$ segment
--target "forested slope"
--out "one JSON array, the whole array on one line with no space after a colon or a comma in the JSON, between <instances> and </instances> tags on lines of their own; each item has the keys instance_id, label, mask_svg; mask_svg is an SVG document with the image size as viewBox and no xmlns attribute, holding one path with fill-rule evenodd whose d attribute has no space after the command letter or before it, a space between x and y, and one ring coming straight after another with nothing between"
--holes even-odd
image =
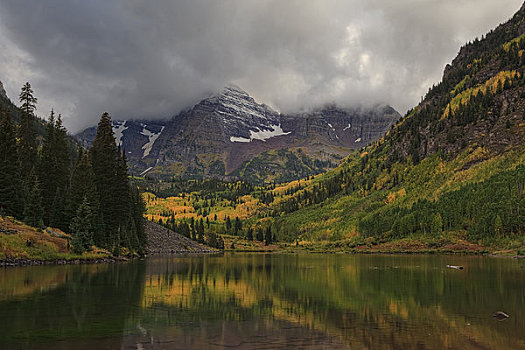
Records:
<instances>
[{"instance_id":1,"label":"forested slope","mask_svg":"<svg viewBox=\"0 0 525 350\"><path fill-rule=\"evenodd\" d=\"M136 186L128 180L126 159L123 151L116 146L109 114L103 113L93 147L88 151L82 148L69 137L60 116L51 111L47 123L36 117L37 100L30 84L26 83L22 88L19 98L19 108L3 95L0 100L0 215L13 217L37 229L51 226L71 234L70 248L77 254L92 250L94 245L110 250L115 254L144 251L145 237L143 218L144 204ZM0 235L0 242L4 253L9 250L9 238Z\"/></svg>"},{"instance_id":2,"label":"forested slope","mask_svg":"<svg viewBox=\"0 0 525 350\"><path fill-rule=\"evenodd\" d=\"M522 244L525 231L525 47L524 7L514 17L483 37L465 45L451 64L446 66L442 82L431 88L422 102L402 118L383 139L349 158L337 169L315 179L309 186L297 190L292 197L273 206L271 215L275 218L273 226L281 239L335 240L371 237L375 240L401 238L416 234L439 237L445 232L465 233L465 238L487 244L499 240L515 241Z\"/></svg>"}]
</instances>

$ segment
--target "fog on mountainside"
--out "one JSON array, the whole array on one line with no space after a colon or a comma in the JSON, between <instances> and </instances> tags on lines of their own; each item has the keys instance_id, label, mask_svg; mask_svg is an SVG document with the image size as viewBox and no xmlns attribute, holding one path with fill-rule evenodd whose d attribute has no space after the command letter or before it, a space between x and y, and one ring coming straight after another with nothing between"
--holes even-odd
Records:
<instances>
[{"instance_id":1,"label":"fog on mountainside","mask_svg":"<svg viewBox=\"0 0 525 350\"><path fill-rule=\"evenodd\" d=\"M444 66L456 55L459 46L482 35L510 17L521 4L520 0L419 1L407 0L379 0L249 1L242 0L224 1L190 0L157 2L154 6L144 1L61 1L59 6L36 0L0 2L0 78L11 98L16 98L20 86L27 81L31 82L39 98L38 114L45 118L52 108L63 115L65 124L73 133L94 125L102 112L107 111L117 120L170 118L231 82L241 86L259 101L287 114L334 102L341 106L388 104L403 114L418 102L432 84L440 80Z\"/></svg>"}]
</instances>

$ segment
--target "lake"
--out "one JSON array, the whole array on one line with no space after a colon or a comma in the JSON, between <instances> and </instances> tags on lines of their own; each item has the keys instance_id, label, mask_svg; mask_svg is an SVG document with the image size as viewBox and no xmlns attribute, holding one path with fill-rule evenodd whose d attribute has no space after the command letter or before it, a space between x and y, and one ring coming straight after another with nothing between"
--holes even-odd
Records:
<instances>
[{"instance_id":1,"label":"lake","mask_svg":"<svg viewBox=\"0 0 525 350\"><path fill-rule=\"evenodd\" d=\"M221 256L159 257L123 264L11 268L0 270L0 349L292 349L525 349L525 260L471 256L300 254L226 254ZM498 311L503 311L511 316L501 322L491 315ZM463 270L447 268L447 264L464 266Z\"/></svg>"}]
</instances>

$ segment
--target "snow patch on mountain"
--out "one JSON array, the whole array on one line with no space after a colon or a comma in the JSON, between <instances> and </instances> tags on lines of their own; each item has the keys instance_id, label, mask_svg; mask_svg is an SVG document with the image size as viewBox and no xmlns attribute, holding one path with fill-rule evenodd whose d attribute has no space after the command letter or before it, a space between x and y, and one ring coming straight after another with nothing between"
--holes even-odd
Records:
<instances>
[{"instance_id":1,"label":"snow patch on mountain","mask_svg":"<svg viewBox=\"0 0 525 350\"><path fill-rule=\"evenodd\" d=\"M122 145L123 132L129 128L126 125L126 121L116 121L114 122L113 123L113 133L114 131L117 146Z\"/></svg>"},{"instance_id":2,"label":"snow patch on mountain","mask_svg":"<svg viewBox=\"0 0 525 350\"><path fill-rule=\"evenodd\" d=\"M241 137L237 137L231 136L230 138L230 142L231 142L248 143L252 141L253 140Z\"/></svg>"},{"instance_id":3,"label":"snow patch on mountain","mask_svg":"<svg viewBox=\"0 0 525 350\"><path fill-rule=\"evenodd\" d=\"M361 142L362 140L362 138L357 138L355 141L355 143Z\"/></svg>"},{"instance_id":4,"label":"snow patch on mountain","mask_svg":"<svg viewBox=\"0 0 525 350\"><path fill-rule=\"evenodd\" d=\"M217 111L222 114L235 115L250 115L259 118L265 118L265 115L262 114L258 111L250 107L252 107L252 106L242 103L242 101L241 100L237 100L238 104L223 102L222 106L227 110L225 111Z\"/></svg>"},{"instance_id":5,"label":"snow patch on mountain","mask_svg":"<svg viewBox=\"0 0 525 350\"><path fill-rule=\"evenodd\" d=\"M343 129L343 131L345 131L349 129L351 129L351 125L349 122L348 126Z\"/></svg>"},{"instance_id":6,"label":"snow patch on mountain","mask_svg":"<svg viewBox=\"0 0 525 350\"><path fill-rule=\"evenodd\" d=\"M280 124L278 125L271 125L268 129L262 130L256 127L257 131L250 130L250 138L238 137L233 136L229 138L231 142L240 142L247 143L256 140L266 141L268 139L279 136L287 135L292 132L286 132L282 129Z\"/></svg>"},{"instance_id":7,"label":"snow patch on mountain","mask_svg":"<svg viewBox=\"0 0 525 350\"><path fill-rule=\"evenodd\" d=\"M147 157L150 153L153 146L156 141L161 134L165 127L163 125L158 133L155 133L151 131L146 128L146 125L142 124L143 128L143 129L140 133L140 134L148 137L149 141L145 144L144 144L142 148L144 151L143 155L142 159L143 158Z\"/></svg>"}]
</instances>

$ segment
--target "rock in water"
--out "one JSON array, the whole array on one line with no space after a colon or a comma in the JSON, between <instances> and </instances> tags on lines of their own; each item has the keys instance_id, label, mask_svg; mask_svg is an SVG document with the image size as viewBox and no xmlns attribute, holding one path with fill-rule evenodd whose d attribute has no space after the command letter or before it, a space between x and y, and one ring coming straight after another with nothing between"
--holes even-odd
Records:
<instances>
[{"instance_id":1,"label":"rock in water","mask_svg":"<svg viewBox=\"0 0 525 350\"><path fill-rule=\"evenodd\" d=\"M455 269L462 270L464 269L463 266L447 265L446 266L446 267Z\"/></svg>"},{"instance_id":2,"label":"rock in water","mask_svg":"<svg viewBox=\"0 0 525 350\"><path fill-rule=\"evenodd\" d=\"M500 321L504 320L510 317L509 315L504 312L500 311L493 313L493 317Z\"/></svg>"}]
</instances>

